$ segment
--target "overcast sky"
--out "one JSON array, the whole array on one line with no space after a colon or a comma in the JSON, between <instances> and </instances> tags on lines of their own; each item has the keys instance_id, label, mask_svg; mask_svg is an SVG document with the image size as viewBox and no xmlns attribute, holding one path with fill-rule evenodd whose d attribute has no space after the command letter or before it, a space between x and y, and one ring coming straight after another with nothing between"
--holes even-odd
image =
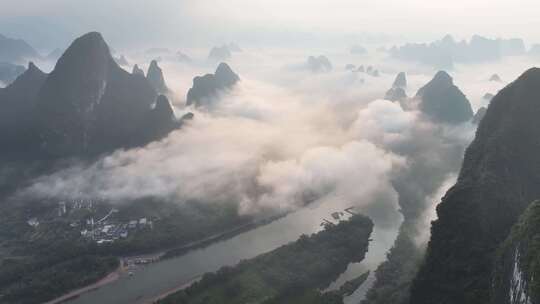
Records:
<instances>
[{"instance_id":1,"label":"overcast sky","mask_svg":"<svg viewBox=\"0 0 540 304\"><path fill-rule=\"evenodd\" d=\"M540 3L536 0L456 0L448 1L424 0L188 0L0 0L0 31L26 36L49 31L51 41L61 40L60 35L78 35L83 31L98 30L104 33L108 39L123 44L132 44L142 41L153 43L157 41L203 45L228 40L279 40L283 34L284 41L295 40L295 33L304 33L303 38L315 35L384 34L412 41L439 37L448 32L460 38L467 38L476 33L492 37L523 37L530 43L540 41L540 19L537 15L540 10ZM36 37L22 37L34 40L40 40ZM36 41L39 45L46 41Z\"/></svg>"}]
</instances>

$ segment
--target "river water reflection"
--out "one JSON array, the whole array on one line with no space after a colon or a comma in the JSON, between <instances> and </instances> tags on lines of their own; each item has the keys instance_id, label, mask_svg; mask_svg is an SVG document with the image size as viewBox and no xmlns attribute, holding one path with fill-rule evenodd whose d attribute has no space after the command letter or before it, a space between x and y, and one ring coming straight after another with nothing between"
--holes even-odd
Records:
<instances>
[{"instance_id":1,"label":"river water reflection","mask_svg":"<svg viewBox=\"0 0 540 304\"><path fill-rule=\"evenodd\" d=\"M128 304L149 303L163 293L189 282L207 272L213 272L224 266L237 264L241 259L248 259L269 251L287 243L294 241L302 234L310 234L323 229L320 225L323 219L332 220L331 213L337 211L341 211L352 205L333 201L325 201L311 205L268 224L238 235L230 239L218 242L207 247L189 252L185 255L150 264L136 271L133 276L124 276L110 284L84 294L65 303L74 304ZM386 251L390 248L397 234L399 223L391 228L380 228L375 221L375 227L367 256L363 262L349 265L348 269L333 285L340 284L349 279L359 275L367 269L374 270L378 264L384 260ZM363 296L362 287L346 300L359 299Z\"/></svg>"}]
</instances>

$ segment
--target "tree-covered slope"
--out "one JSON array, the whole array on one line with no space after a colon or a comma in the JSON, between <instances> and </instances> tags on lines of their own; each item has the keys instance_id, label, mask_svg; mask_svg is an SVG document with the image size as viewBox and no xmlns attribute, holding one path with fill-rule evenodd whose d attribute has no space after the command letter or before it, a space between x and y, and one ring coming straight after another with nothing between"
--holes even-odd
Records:
<instances>
[{"instance_id":1,"label":"tree-covered slope","mask_svg":"<svg viewBox=\"0 0 540 304\"><path fill-rule=\"evenodd\" d=\"M438 219L432 224L432 235L429 244L426 258L413 284L411 292L411 303L443 303L478 304L491 302L492 296L490 291L495 253L500 244L507 236L512 226L532 200L540 197L540 123L540 69L534 68L527 71L495 96L477 130L476 137L467 150L458 181L447 193L437 208Z\"/></svg>"},{"instance_id":2,"label":"tree-covered slope","mask_svg":"<svg viewBox=\"0 0 540 304\"><path fill-rule=\"evenodd\" d=\"M540 201L534 201L527 209L514 226L508 238L503 243L499 249L493 276L492 303L539 303L540 297L540 283L537 279L540 275Z\"/></svg>"},{"instance_id":3,"label":"tree-covered slope","mask_svg":"<svg viewBox=\"0 0 540 304\"><path fill-rule=\"evenodd\" d=\"M169 296L159 303L166 304L203 303L214 304L229 303L229 304L274 302L289 303L292 299L296 299L300 302L311 301L319 302L325 299L336 299L333 295L321 295L310 291L326 287L344 271L349 263L362 261L367 251L370 236L373 226L372 220L364 216L356 215L347 221L343 221L336 225L328 225L325 230L310 236L304 235L295 242L280 247L270 252L249 260L244 261L234 267L224 267L216 273L205 274L201 281L186 289Z\"/></svg>"}]
</instances>

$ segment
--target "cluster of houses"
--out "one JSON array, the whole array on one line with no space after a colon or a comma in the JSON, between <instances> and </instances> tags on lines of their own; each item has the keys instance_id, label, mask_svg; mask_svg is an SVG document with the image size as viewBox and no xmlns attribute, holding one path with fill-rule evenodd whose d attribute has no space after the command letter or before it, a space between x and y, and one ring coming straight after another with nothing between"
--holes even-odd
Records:
<instances>
[{"instance_id":1,"label":"cluster of houses","mask_svg":"<svg viewBox=\"0 0 540 304\"><path fill-rule=\"evenodd\" d=\"M114 214L118 213L117 209L113 208L105 215L97 220L90 214L94 214L96 202L89 200L83 200L81 199L68 202L62 201L58 203L54 214L50 214L54 217L69 219L69 214L73 211L84 209L90 211L87 220L72 220L69 226L75 229L80 229L80 233L82 237L93 240L98 244L105 244L112 243L117 240L127 238L129 234L142 229L153 229L153 222L145 217L137 219L132 219L128 221L122 221L114 218ZM40 220L35 217L27 219L27 224L36 229L40 224ZM50 219L41 219L48 223Z\"/></svg>"},{"instance_id":2,"label":"cluster of houses","mask_svg":"<svg viewBox=\"0 0 540 304\"><path fill-rule=\"evenodd\" d=\"M98 244L105 244L112 243L117 240L127 238L130 232L133 232L140 229L153 228L153 222L145 218L131 220L127 222L112 221L107 219L103 219L96 221L92 218L86 221L85 228L81 232L82 236L93 240Z\"/></svg>"}]
</instances>

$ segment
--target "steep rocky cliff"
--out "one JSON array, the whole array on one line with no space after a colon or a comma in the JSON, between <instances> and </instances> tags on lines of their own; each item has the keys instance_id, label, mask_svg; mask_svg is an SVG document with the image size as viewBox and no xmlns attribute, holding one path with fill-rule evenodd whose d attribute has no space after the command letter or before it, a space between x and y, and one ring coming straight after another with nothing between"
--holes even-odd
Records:
<instances>
[{"instance_id":1,"label":"steep rocky cliff","mask_svg":"<svg viewBox=\"0 0 540 304\"><path fill-rule=\"evenodd\" d=\"M139 74L131 74L120 68L111 55L108 46L99 33L93 32L84 35L74 41L58 61L53 71L49 74L42 73L34 64L30 63L28 69L9 86L0 90L0 141L4 152L12 150L14 155L30 150L36 157L61 157L93 155L112 151L116 149L143 145L148 142L162 137L179 125L171 106L166 98L155 101L158 95L148 80Z\"/></svg>"},{"instance_id":2,"label":"steep rocky cliff","mask_svg":"<svg viewBox=\"0 0 540 304\"><path fill-rule=\"evenodd\" d=\"M534 201L527 209L514 226L509 236L503 243L499 249L493 275L492 294L492 303L497 304L520 304L539 303L540 299L540 283L537 279L540 275L540 201Z\"/></svg>"},{"instance_id":3,"label":"steep rocky cliff","mask_svg":"<svg viewBox=\"0 0 540 304\"><path fill-rule=\"evenodd\" d=\"M467 150L457 183L449 190L437 208L438 219L432 224L432 233L425 261L413 284L411 291L411 303L417 304L430 303L444 303L479 304L494 301L496 296L491 290L493 267L496 256L495 252L508 235L512 227L531 201L540 197L540 124L540 114L540 69L534 68L527 71L495 96L479 126L474 140Z\"/></svg>"},{"instance_id":4,"label":"steep rocky cliff","mask_svg":"<svg viewBox=\"0 0 540 304\"><path fill-rule=\"evenodd\" d=\"M232 69L225 63L220 63L214 74L207 74L203 76L198 76L193 79L193 86L188 90L186 104L188 106L193 105L199 107L201 106L206 107L210 107L214 102L217 94L225 90L232 88L240 79L238 75L232 71Z\"/></svg>"},{"instance_id":5,"label":"steep rocky cliff","mask_svg":"<svg viewBox=\"0 0 540 304\"><path fill-rule=\"evenodd\" d=\"M452 77L443 71L439 71L434 78L417 92L416 98L420 99L419 107L421 111L437 122L441 122L453 124L468 121L473 117L473 112L469 101L464 94L460 91L458 87L454 85Z\"/></svg>"},{"instance_id":6,"label":"steep rocky cliff","mask_svg":"<svg viewBox=\"0 0 540 304\"><path fill-rule=\"evenodd\" d=\"M169 90L165 82L163 73L156 60L152 60L149 66L146 77L154 89L160 94L165 94L169 92Z\"/></svg>"}]
</instances>

